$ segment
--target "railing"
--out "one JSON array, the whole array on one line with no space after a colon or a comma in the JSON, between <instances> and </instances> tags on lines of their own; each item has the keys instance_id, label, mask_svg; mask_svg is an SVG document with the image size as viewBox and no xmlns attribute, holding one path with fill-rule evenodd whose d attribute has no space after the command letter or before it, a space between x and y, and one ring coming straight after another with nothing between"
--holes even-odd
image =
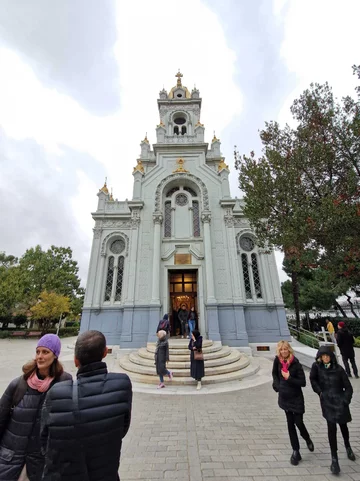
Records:
<instances>
[{"instance_id":1,"label":"railing","mask_svg":"<svg viewBox=\"0 0 360 481\"><path fill-rule=\"evenodd\" d=\"M319 348L319 341L315 334L301 327L298 330L295 325L291 323L288 323L288 325L291 335L297 339L300 342L310 347L317 349Z\"/></svg>"}]
</instances>

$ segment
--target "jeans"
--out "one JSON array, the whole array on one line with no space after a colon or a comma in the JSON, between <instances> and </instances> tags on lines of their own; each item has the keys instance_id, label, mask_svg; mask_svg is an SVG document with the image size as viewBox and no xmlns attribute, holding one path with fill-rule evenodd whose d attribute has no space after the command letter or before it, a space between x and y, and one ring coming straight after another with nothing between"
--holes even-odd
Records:
<instances>
[{"instance_id":1,"label":"jeans","mask_svg":"<svg viewBox=\"0 0 360 481\"><path fill-rule=\"evenodd\" d=\"M186 321L181 321L181 335L184 336L188 336L188 328L189 330L188 322Z\"/></svg>"},{"instance_id":2,"label":"jeans","mask_svg":"<svg viewBox=\"0 0 360 481\"><path fill-rule=\"evenodd\" d=\"M300 449L299 441L296 429L296 425L299 430L301 435L305 441L310 441L310 436L307 430L303 421L303 414L295 413L290 411L286 411L286 415L289 435L292 448L295 451L299 451Z\"/></svg>"},{"instance_id":3,"label":"jeans","mask_svg":"<svg viewBox=\"0 0 360 481\"><path fill-rule=\"evenodd\" d=\"M164 377L161 373L159 376L159 378L161 383L165 382L164 381ZM166 373L169 377L170 376L170 372L171 371L167 370Z\"/></svg>"},{"instance_id":4,"label":"jeans","mask_svg":"<svg viewBox=\"0 0 360 481\"><path fill-rule=\"evenodd\" d=\"M342 355L342 359L344 364L345 370L348 375L352 375L351 374L349 363L349 359L355 376L358 376L358 371L355 360L355 357L349 357Z\"/></svg>"},{"instance_id":5,"label":"jeans","mask_svg":"<svg viewBox=\"0 0 360 481\"><path fill-rule=\"evenodd\" d=\"M195 320L190 319L188 322L189 328L189 334L191 340L192 333L195 329Z\"/></svg>"},{"instance_id":6,"label":"jeans","mask_svg":"<svg viewBox=\"0 0 360 481\"><path fill-rule=\"evenodd\" d=\"M337 454L337 427L336 423L332 423L328 421L327 420L328 430L328 437L332 456L336 456ZM342 434L344 441L345 448L350 447L349 438L349 431L346 423L344 424L339 424Z\"/></svg>"}]
</instances>

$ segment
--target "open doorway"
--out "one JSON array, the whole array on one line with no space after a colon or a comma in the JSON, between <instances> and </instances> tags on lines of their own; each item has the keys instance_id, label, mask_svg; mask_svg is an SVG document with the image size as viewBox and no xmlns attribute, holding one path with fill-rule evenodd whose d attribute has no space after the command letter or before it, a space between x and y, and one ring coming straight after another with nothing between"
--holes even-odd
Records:
<instances>
[{"instance_id":1,"label":"open doorway","mask_svg":"<svg viewBox=\"0 0 360 481\"><path fill-rule=\"evenodd\" d=\"M197 298L197 270L176 270L172 271L169 271L169 294L170 300L169 307L170 305L169 311L171 331L171 336L176 337L181 337L181 333L180 322L178 316L178 312L184 304L188 313L193 306L198 313Z\"/></svg>"}]
</instances>

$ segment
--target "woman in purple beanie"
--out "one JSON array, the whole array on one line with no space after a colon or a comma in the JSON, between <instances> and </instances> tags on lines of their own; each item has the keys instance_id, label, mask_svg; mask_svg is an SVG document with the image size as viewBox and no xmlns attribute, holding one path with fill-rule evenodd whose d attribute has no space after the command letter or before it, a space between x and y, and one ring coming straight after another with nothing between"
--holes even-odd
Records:
<instances>
[{"instance_id":1,"label":"woman in purple beanie","mask_svg":"<svg viewBox=\"0 0 360 481\"><path fill-rule=\"evenodd\" d=\"M9 385L0 400L0 480L15 481L21 480L40 481L42 477L44 459L41 453L40 440L40 429L41 409L48 391L55 383L72 379L71 375L65 372L62 365L58 359L61 348L61 343L59 337L53 334L46 334L37 343L35 359L22 366L23 375L13 380Z\"/></svg>"}]
</instances>

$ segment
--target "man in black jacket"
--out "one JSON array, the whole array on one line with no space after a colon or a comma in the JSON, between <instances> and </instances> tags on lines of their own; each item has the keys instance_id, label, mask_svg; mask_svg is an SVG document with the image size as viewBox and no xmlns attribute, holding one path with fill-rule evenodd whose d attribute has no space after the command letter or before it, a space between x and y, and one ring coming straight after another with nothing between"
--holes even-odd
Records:
<instances>
[{"instance_id":1,"label":"man in black jacket","mask_svg":"<svg viewBox=\"0 0 360 481\"><path fill-rule=\"evenodd\" d=\"M337 343L341 353L346 373L347 373L348 377L352 377L349 364L349 359L352 366L355 378L359 378L357 366L355 361L354 342L354 338L351 332L347 328L344 322L340 321L338 324Z\"/></svg>"},{"instance_id":2,"label":"man in black jacket","mask_svg":"<svg viewBox=\"0 0 360 481\"><path fill-rule=\"evenodd\" d=\"M132 398L132 388L130 379L126 374L108 373L106 364L102 360L107 354L106 339L100 331L86 331L78 337L75 347L75 364L78 368L77 381L66 381L50 389L45 401L42 413L41 431L42 445L45 456L44 481L119 481L118 473L122 441L130 426Z\"/></svg>"}]
</instances>

